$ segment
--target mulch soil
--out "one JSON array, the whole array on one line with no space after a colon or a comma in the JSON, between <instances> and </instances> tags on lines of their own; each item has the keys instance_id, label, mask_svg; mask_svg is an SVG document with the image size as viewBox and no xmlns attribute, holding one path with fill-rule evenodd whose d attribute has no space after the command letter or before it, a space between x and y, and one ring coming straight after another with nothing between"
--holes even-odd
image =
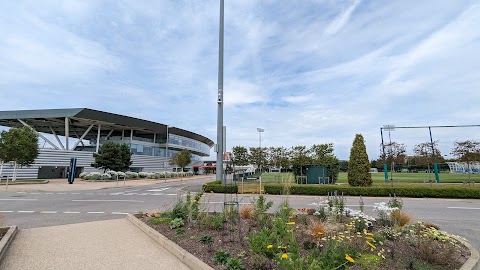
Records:
<instances>
[{"instance_id":1,"label":"mulch soil","mask_svg":"<svg viewBox=\"0 0 480 270\"><path fill-rule=\"evenodd\" d=\"M239 219L239 226L232 230L229 221L225 222L222 230L207 229L199 225L185 226L185 231L182 235L177 235L176 230L170 229L169 224L165 223L154 225L148 221L153 218L144 215L137 217L154 229L215 269L225 269L225 265L217 265L213 263L213 258L216 251L226 251L234 258L241 258L245 266L245 269L254 269L253 264L256 257L250 252L248 239L244 238L253 231L259 231L251 219ZM417 252L406 245L400 248L398 244L407 242L402 240L394 243L388 243L383 247L387 250L391 249L395 251L395 260L386 260L381 264L379 269L393 270L402 269L423 269L442 270L459 269L463 263L467 260L470 255L469 249L462 245L456 249L453 257L456 258L455 262L448 262L448 265L438 266L422 268L421 266L423 262L413 258L412 252ZM307 255L310 251L303 249L303 242L311 240L310 236L311 230L306 226L297 221L296 226L300 226L295 231L301 255ZM207 235L212 237L213 242L206 244L200 242L200 238ZM271 259L268 264L270 269L277 269L275 260ZM353 266L347 269L364 269ZM307 219L313 220L315 216L307 216Z\"/></svg>"}]
</instances>

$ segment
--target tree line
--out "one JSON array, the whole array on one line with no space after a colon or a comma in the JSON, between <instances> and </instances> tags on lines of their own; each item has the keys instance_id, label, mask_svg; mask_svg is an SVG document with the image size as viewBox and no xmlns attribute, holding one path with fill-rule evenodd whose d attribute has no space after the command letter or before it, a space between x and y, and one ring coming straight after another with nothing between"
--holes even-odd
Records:
<instances>
[{"instance_id":1,"label":"tree line","mask_svg":"<svg viewBox=\"0 0 480 270\"><path fill-rule=\"evenodd\" d=\"M436 163L441 164L447 161L441 152L438 147L438 141L432 142L425 142L414 145L413 150L414 156L407 156L407 146L403 143L394 142L383 144L385 145L380 144L380 154L377 160L371 160L371 167L376 168L383 169L383 164L385 163L395 170L399 170L403 168L418 169L426 169L431 164ZM480 142L472 140L467 140L465 141L456 141L450 153L456 158L451 161L467 162L469 164L475 161L480 161Z\"/></svg>"},{"instance_id":2,"label":"tree line","mask_svg":"<svg viewBox=\"0 0 480 270\"><path fill-rule=\"evenodd\" d=\"M337 180L340 167L340 160L333 154L334 150L332 143L326 143L324 144L315 144L308 148L305 146L294 146L290 148L282 147L252 147L236 146L232 148L232 156L231 165L238 166L255 165L262 170L272 168L279 168L291 171L298 176L306 175L306 169L308 165L314 165L327 167L328 175L333 183Z\"/></svg>"}]
</instances>

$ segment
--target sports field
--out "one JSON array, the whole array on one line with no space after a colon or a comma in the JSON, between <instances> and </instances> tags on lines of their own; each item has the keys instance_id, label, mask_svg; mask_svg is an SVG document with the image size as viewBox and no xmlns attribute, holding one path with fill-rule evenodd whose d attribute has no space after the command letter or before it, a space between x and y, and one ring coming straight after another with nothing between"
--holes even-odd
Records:
<instances>
[{"instance_id":1,"label":"sports field","mask_svg":"<svg viewBox=\"0 0 480 270\"><path fill-rule=\"evenodd\" d=\"M429 174L424 172L414 173L401 172L403 173L393 173L393 181L401 183L427 183L430 181L435 182L435 176L433 173ZM469 182L468 177L469 178L467 174L452 174L448 172L443 172L439 174L440 179L440 183L458 183ZM380 172L378 173L371 173L373 182L376 183L385 183L384 172ZM337 181L337 183L348 183L347 174L346 172L341 172ZM480 183L480 174L470 174L471 180L476 183ZM390 173L389 178L390 180Z\"/></svg>"}]
</instances>

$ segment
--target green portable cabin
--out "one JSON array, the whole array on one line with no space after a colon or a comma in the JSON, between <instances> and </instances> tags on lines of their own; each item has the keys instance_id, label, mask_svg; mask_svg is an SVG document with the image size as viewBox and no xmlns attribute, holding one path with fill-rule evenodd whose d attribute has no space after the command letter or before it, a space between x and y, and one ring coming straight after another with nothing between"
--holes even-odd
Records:
<instances>
[{"instance_id":1,"label":"green portable cabin","mask_svg":"<svg viewBox=\"0 0 480 270\"><path fill-rule=\"evenodd\" d=\"M307 166L306 172L307 180L307 184L328 184L330 183L327 171L327 168L322 166Z\"/></svg>"}]
</instances>

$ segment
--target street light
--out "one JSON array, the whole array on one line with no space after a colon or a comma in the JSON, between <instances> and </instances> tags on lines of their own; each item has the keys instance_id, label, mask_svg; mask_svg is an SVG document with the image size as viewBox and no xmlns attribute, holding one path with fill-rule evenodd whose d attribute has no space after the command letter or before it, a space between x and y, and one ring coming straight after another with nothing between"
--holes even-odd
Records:
<instances>
[{"instance_id":1,"label":"street light","mask_svg":"<svg viewBox=\"0 0 480 270\"><path fill-rule=\"evenodd\" d=\"M259 180L260 184L260 194L262 194L262 182L261 178L262 170L262 155L261 138L261 133L264 132L264 129L260 128L257 128L257 132L259 132L259 143L260 149L259 147L260 155L260 162L259 166L260 172Z\"/></svg>"},{"instance_id":2,"label":"street light","mask_svg":"<svg viewBox=\"0 0 480 270\"><path fill-rule=\"evenodd\" d=\"M166 128L166 150L165 157L168 157L168 152L169 136L169 127L171 127L167 125Z\"/></svg>"}]
</instances>

